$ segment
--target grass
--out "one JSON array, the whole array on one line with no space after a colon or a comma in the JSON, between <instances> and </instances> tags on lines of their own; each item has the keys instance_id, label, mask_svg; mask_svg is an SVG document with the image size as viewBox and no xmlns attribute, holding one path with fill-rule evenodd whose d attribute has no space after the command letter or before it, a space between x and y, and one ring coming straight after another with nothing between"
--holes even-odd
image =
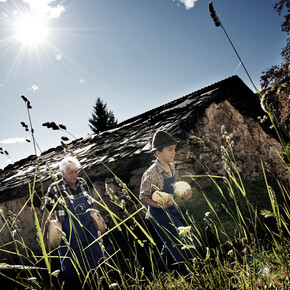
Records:
<instances>
[{"instance_id":1,"label":"grass","mask_svg":"<svg viewBox=\"0 0 290 290\"><path fill-rule=\"evenodd\" d=\"M103 164L118 182L124 194L136 204L135 212L129 212L123 199L111 193L113 204L123 210L123 217L118 216L104 201L96 189L93 189L98 196L96 203L106 211L114 225L94 241L106 246L109 256L97 268L80 271L79 289L154 289L255 289L259 288L270 289L289 289L290 248L289 235L290 207L289 185L272 178L268 179L263 163L260 164L265 178L258 182L244 183L236 166L233 143L222 127L223 138L227 141L227 148L222 147L222 153L226 176L200 176L188 175L197 184L192 199L185 204L177 204L191 235L180 236L179 242L186 248L192 247L190 240L192 234L199 242L203 251L192 259L187 260L183 267L173 264L169 257L163 269L156 267L156 260L160 255L160 243L152 227L144 219L145 210L139 200L121 180L107 166ZM19 212L4 213L0 208L2 224L0 228L0 252L8 257L12 264L21 264L11 269L1 267L6 265L0 264L0 281L1 285L10 284L8 289L72 289L63 281L59 268L58 255L56 251L45 248L41 231L38 210L34 205L33 200L43 196L43 192L36 192L35 185L40 172L36 166L33 180L29 185L29 198ZM30 203L37 234L38 251L33 250L26 245L19 221L19 216ZM289 170L289 146L283 141L284 154L283 158L277 154L277 158L285 160L285 171ZM199 186L199 178L207 178L209 187L204 188ZM31 134L36 152L37 143L34 137L30 118ZM10 237L9 241L1 241L5 231ZM93 183L84 170L83 174L93 188ZM79 259L73 259L74 266L78 269ZM52 179L56 176L47 163ZM70 237L62 236L68 246ZM29 115L30 103L25 99Z\"/></svg>"},{"instance_id":2,"label":"grass","mask_svg":"<svg viewBox=\"0 0 290 290\"><path fill-rule=\"evenodd\" d=\"M112 288L157 289L179 288L186 289L254 289L258 288L275 289L287 289L289 282L290 253L289 234L289 220L290 215L289 200L289 188L278 181L273 180L269 181L265 175L264 181L243 184L241 180L236 178L237 172L232 171L229 166L227 176L222 177L208 176L209 182L215 186L204 190L200 189L185 206L181 204L180 211L191 228L191 232L200 242L204 252L185 264L186 271L180 272L178 267L168 265L167 270L161 272L155 266L155 261L160 252L153 232L139 215L145 210L137 206L134 213L129 214L124 205L116 196L113 201L124 209L125 218L120 218L100 199L99 204L106 209L115 223L115 227L110 229L98 238L98 242L104 243L110 247L110 257L95 270L91 269L80 278L80 284L91 289L101 289L105 285ZM41 254L35 253L25 244L24 239L19 232L19 213L10 213L6 216L3 211L0 212L4 224L0 231L8 230L12 240L5 244L1 243L0 250L12 258L17 257L21 264L30 268L19 270L9 274L1 270L1 278L11 282L12 288L19 289L64 289L65 285L59 275L59 271L54 268L58 258L56 252L46 250L43 243L39 218L32 202L35 197L34 181L30 186L30 195L31 209L34 215L35 225L39 237L38 241ZM127 193L132 195L126 185L119 180L120 184ZM125 249L120 245L120 241L127 242ZM190 246L186 240L181 239L185 246ZM195 180L198 184L198 176L191 176Z\"/></svg>"}]
</instances>

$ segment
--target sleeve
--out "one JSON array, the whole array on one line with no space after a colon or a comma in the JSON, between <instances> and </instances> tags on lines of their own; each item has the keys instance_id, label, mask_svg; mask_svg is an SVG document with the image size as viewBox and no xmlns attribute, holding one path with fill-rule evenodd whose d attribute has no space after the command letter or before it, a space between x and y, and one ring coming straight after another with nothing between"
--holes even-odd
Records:
<instances>
[{"instance_id":1,"label":"sleeve","mask_svg":"<svg viewBox=\"0 0 290 290\"><path fill-rule=\"evenodd\" d=\"M152 195L154 191L154 186L155 184L152 175L150 174L146 171L143 175L141 180L140 189L139 199L141 200L145 198L151 198Z\"/></svg>"},{"instance_id":2,"label":"sleeve","mask_svg":"<svg viewBox=\"0 0 290 290\"><path fill-rule=\"evenodd\" d=\"M42 208L43 212L44 210L51 211L55 203L55 191L54 187L55 187L52 183L49 187L47 192L44 197L44 204Z\"/></svg>"}]
</instances>

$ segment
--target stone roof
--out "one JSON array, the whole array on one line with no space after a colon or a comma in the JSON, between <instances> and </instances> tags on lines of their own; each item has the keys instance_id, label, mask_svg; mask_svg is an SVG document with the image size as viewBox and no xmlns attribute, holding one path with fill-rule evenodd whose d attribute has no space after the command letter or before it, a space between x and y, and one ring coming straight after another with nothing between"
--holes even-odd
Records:
<instances>
[{"instance_id":1,"label":"stone roof","mask_svg":"<svg viewBox=\"0 0 290 290\"><path fill-rule=\"evenodd\" d=\"M83 168L91 178L96 172L98 166L98 174L100 174L100 164L102 162L115 172L121 173L126 170L125 166L133 166L138 156L140 162L141 156L149 157L150 149L150 143L153 133L159 129L165 130L178 138L182 139L183 133L189 131L192 127L202 115L205 109L213 102L217 103L226 99L232 103L242 114L250 116L257 116L260 112L259 100L255 94L236 76L231 77L189 94L164 105L129 119L118 124L116 128L94 135L88 135L87 137L76 140L67 145L67 149L72 151L81 163ZM4 168L0 173L0 202L22 196L27 189L28 182L33 183L34 177L38 180L38 174L34 175L38 163L41 178L43 183L51 182L51 172L58 172L58 163L67 153L62 146L50 149L42 153L38 158L34 155L30 156ZM103 171L108 170L103 166ZM132 164L127 162L132 160Z\"/></svg>"}]
</instances>

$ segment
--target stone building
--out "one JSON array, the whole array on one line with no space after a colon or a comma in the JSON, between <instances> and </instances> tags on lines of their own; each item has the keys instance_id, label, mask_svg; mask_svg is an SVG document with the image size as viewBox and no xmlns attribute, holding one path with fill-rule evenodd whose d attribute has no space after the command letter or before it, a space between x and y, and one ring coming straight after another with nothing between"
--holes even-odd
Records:
<instances>
[{"instance_id":1,"label":"stone building","mask_svg":"<svg viewBox=\"0 0 290 290\"><path fill-rule=\"evenodd\" d=\"M35 189L33 201L38 216L41 220L40 204L42 195L58 173L58 163L65 155L73 153L79 160L83 169L81 174L88 182L96 199L109 205L116 214L122 219L123 213L120 206L113 204L105 188L105 182L112 187L119 197L124 198L128 211L132 213L141 207L137 200L141 176L154 158L150 150L150 144L152 136L156 130L161 129L173 134L179 141L179 146L176 158L176 167L178 171L178 178L191 181L190 175L201 175L208 174L221 175L225 174L221 148L228 148L227 139L233 146L237 167L243 179L248 180L256 180L262 178L261 161L265 162L275 176L284 176L283 166L276 152L281 152L281 146L273 136L262 128L257 118L265 113L260 109L259 98L236 76L234 76L184 96L164 105L127 120L119 124L113 129L73 141L65 147L59 146L42 153L40 157L30 156L6 167L0 174L0 206L6 216L9 210L19 215L21 234L27 244L33 249L37 248L35 224L31 206L29 190ZM114 174L123 181L131 192L129 199L124 197L121 189L116 183L112 183ZM100 205L100 209L110 228L113 226L111 218ZM11 237L3 231L1 235L2 243L7 242ZM208 179L201 179L201 185L206 187ZM1 229L4 221L0 221Z\"/></svg>"}]
</instances>

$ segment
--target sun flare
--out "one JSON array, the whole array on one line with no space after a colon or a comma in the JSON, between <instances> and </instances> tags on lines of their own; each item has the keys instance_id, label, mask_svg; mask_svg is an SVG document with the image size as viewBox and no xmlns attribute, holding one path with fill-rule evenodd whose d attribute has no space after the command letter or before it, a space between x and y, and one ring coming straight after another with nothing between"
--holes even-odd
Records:
<instances>
[{"instance_id":1,"label":"sun flare","mask_svg":"<svg viewBox=\"0 0 290 290\"><path fill-rule=\"evenodd\" d=\"M14 37L17 41L26 46L38 46L44 44L48 40L48 36L49 32L46 19L37 15L31 14L25 14L27 15L22 15L17 18L14 23Z\"/></svg>"}]
</instances>

